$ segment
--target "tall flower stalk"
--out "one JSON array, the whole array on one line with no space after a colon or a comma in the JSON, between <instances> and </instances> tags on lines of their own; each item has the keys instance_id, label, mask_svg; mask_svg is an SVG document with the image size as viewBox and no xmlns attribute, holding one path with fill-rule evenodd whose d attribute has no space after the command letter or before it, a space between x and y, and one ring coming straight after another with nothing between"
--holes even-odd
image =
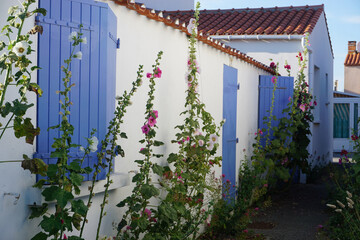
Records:
<instances>
[{"instance_id":1,"label":"tall flower stalk","mask_svg":"<svg viewBox=\"0 0 360 240\"><path fill-rule=\"evenodd\" d=\"M30 17L37 13L46 16L46 10L41 8L30 10L32 4L36 2L35 0L26 0L19 6L13 6L8 9L9 16L7 19L7 25L4 26L1 31L6 40L0 42L0 51L5 51L0 57L0 69L1 73L6 72L4 80L0 84L0 140L4 135L5 131L13 127L14 133L17 138L24 137L27 143L32 144L35 136L40 133L40 129L33 126L30 118L24 117L28 109L35 104L29 104L26 95L30 90L41 97L42 91L38 85L31 81L32 72L39 68L31 63L28 57L34 51L31 46L33 43L30 39L30 34L34 34L42 31L41 26L36 26L28 34L23 34L23 29L25 21ZM9 87L17 87L19 96L10 102L7 97ZM15 35L15 39L11 38Z\"/></svg>"},{"instance_id":2,"label":"tall flower stalk","mask_svg":"<svg viewBox=\"0 0 360 240\"><path fill-rule=\"evenodd\" d=\"M148 98L146 103L145 120L141 130L145 137L139 142L146 145L138 151L143 155L144 159L135 161L139 167L139 172L134 176L132 180L135 184L134 188L131 195L117 205L119 207L127 206L128 209L122 219L118 226L118 230L117 237L123 239L139 239L141 234L151 231L147 231L157 221L152 217L156 214L156 209L150 209L150 199L158 196L160 192L152 183L152 175L155 173L161 175L162 171L162 167L152 161L152 158L159 158L164 155L154 153L153 147L164 145L162 142L155 140L157 124L157 119L159 115L158 111L154 109L154 97L156 81L157 78L161 78L162 72L160 68L160 62L163 52L160 51L154 64L152 73L147 73L146 77L150 80Z\"/></svg>"}]
</instances>

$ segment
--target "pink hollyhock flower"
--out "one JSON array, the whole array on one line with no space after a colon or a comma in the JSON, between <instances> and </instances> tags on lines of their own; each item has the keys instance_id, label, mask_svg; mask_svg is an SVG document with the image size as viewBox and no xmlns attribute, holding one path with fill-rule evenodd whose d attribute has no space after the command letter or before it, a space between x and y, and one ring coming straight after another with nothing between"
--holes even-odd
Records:
<instances>
[{"instance_id":1,"label":"pink hollyhock flower","mask_svg":"<svg viewBox=\"0 0 360 240\"><path fill-rule=\"evenodd\" d=\"M153 110L152 114L156 115L155 116L155 118L158 118L158 111L157 110Z\"/></svg>"},{"instance_id":2,"label":"pink hollyhock flower","mask_svg":"<svg viewBox=\"0 0 360 240\"><path fill-rule=\"evenodd\" d=\"M276 64L273 62L270 63L270 68L276 68Z\"/></svg>"},{"instance_id":3,"label":"pink hollyhock flower","mask_svg":"<svg viewBox=\"0 0 360 240\"><path fill-rule=\"evenodd\" d=\"M277 81L277 77L275 76L273 76L271 80L274 85Z\"/></svg>"},{"instance_id":4,"label":"pink hollyhock flower","mask_svg":"<svg viewBox=\"0 0 360 240\"><path fill-rule=\"evenodd\" d=\"M188 65L191 65L191 60L189 58L188 62Z\"/></svg>"},{"instance_id":5,"label":"pink hollyhock flower","mask_svg":"<svg viewBox=\"0 0 360 240\"><path fill-rule=\"evenodd\" d=\"M62 218L61 220L61 224L64 224L64 220Z\"/></svg>"},{"instance_id":6,"label":"pink hollyhock flower","mask_svg":"<svg viewBox=\"0 0 360 240\"><path fill-rule=\"evenodd\" d=\"M145 150L145 148L141 148L140 151L141 152Z\"/></svg>"},{"instance_id":7,"label":"pink hollyhock flower","mask_svg":"<svg viewBox=\"0 0 360 240\"><path fill-rule=\"evenodd\" d=\"M306 108L305 105L306 104L301 104L300 107L300 108L304 113Z\"/></svg>"},{"instance_id":8,"label":"pink hollyhock flower","mask_svg":"<svg viewBox=\"0 0 360 240\"><path fill-rule=\"evenodd\" d=\"M356 135L352 135L351 138L353 141L357 140L359 137Z\"/></svg>"},{"instance_id":9,"label":"pink hollyhock flower","mask_svg":"<svg viewBox=\"0 0 360 240\"><path fill-rule=\"evenodd\" d=\"M208 162L210 163L208 164L213 165L213 162L211 161Z\"/></svg>"},{"instance_id":10,"label":"pink hollyhock flower","mask_svg":"<svg viewBox=\"0 0 360 240\"><path fill-rule=\"evenodd\" d=\"M341 166L342 162L342 158L339 158L339 163Z\"/></svg>"},{"instance_id":11,"label":"pink hollyhock flower","mask_svg":"<svg viewBox=\"0 0 360 240\"><path fill-rule=\"evenodd\" d=\"M260 209L257 207L253 210L258 211Z\"/></svg>"},{"instance_id":12,"label":"pink hollyhock flower","mask_svg":"<svg viewBox=\"0 0 360 240\"><path fill-rule=\"evenodd\" d=\"M146 124L142 127L141 128L143 133L147 135L149 133L150 129L149 125Z\"/></svg>"},{"instance_id":13,"label":"pink hollyhock flower","mask_svg":"<svg viewBox=\"0 0 360 240\"><path fill-rule=\"evenodd\" d=\"M287 64L288 65L284 65L284 68L290 70L291 68L291 66Z\"/></svg>"},{"instance_id":14,"label":"pink hollyhock flower","mask_svg":"<svg viewBox=\"0 0 360 240\"><path fill-rule=\"evenodd\" d=\"M289 96L288 101L290 102L292 100L291 96Z\"/></svg>"},{"instance_id":15,"label":"pink hollyhock flower","mask_svg":"<svg viewBox=\"0 0 360 240\"><path fill-rule=\"evenodd\" d=\"M162 72L160 68L156 68L158 69L154 72L157 72L153 75L157 78L161 78Z\"/></svg>"},{"instance_id":16,"label":"pink hollyhock flower","mask_svg":"<svg viewBox=\"0 0 360 240\"><path fill-rule=\"evenodd\" d=\"M189 135L188 137L187 135L186 141L189 141L190 139Z\"/></svg>"},{"instance_id":17,"label":"pink hollyhock flower","mask_svg":"<svg viewBox=\"0 0 360 240\"><path fill-rule=\"evenodd\" d=\"M131 226L126 226L127 231L128 230L131 229Z\"/></svg>"},{"instance_id":18,"label":"pink hollyhock flower","mask_svg":"<svg viewBox=\"0 0 360 240\"><path fill-rule=\"evenodd\" d=\"M349 153L344 149L343 148L340 154L342 156L347 155Z\"/></svg>"},{"instance_id":19,"label":"pink hollyhock flower","mask_svg":"<svg viewBox=\"0 0 360 240\"><path fill-rule=\"evenodd\" d=\"M152 116L151 115L148 119L148 125L151 127L155 126L157 122L156 120L157 119Z\"/></svg>"},{"instance_id":20,"label":"pink hollyhock flower","mask_svg":"<svg viewBox=\"0 0 360 240\"><path fill-rule=\"evenodd\" d=\"M151 73L147 73L146 76L147 78L151 78L152 76L152 74Z\"/></svg>"},{"instance_id":21,"label":"pink hollyhock flower","mask_svg":"<svg viewBox=\"0 0 360 240\"><path fill-rule=\"evenodd\" d=\"M268 187L268 184L266 184L262 185L266 188Z\"/></svg>"},{"instance_id":22,"label":"pink hollyhock flower","mask_svg":"<svg viewBox=\"0 0 360 240\"><path fill-rule=\"evenodd\" d=\"M146 208L145 207L144 214L146 214L150 220L151 217L151 210L150 210Z\"/></svg>"},{"instance_id":23,"label":"pink hollyhock flower","mask_svg":"<svg viewBox=\"0 0 360 240\"><path fill-rule=\"evenodd\" d=\"M228 179L225 181L228 183L230 183L230 180Z\"/></svg>"},{"instance_id":24,"label":"pink hollyhock flower","mask_svg":"<svg viewBox=\"0 0 360 240\"><path fill-rule=\"evenodd\" d=\"M314 100L314 105L317 106L317 102L315 101Z\"/></svg>"},{"instance_id":25,"label":"pink hollyhock flower","mask_svg":"<svg viewBox=\"0 0 360 240\"><path fill-rule=\"evenodd\" d=\"M214 147L214 142L211 141L211 143L210 141L208 146L207 149L211 151Z\"/></svg>"},{"instance_id":26,"label":"pink hollyhock flower","mask_svg":"<svg viewBox=\"0 0 360 240\"><path fill-rule=\"evenodd\" d=\"M225 197L226 197L226 194L223 193L222 196Z\"/></svg>"},{"instance_id":27,"label":"pink hollyhock flower","mask_svg":"<svg viewBox=\"0 0 360 240\"><path fill-rule=\"evenodd\" d=\"M246 229L242 231L245 233L248 233L248 230Z\"/></svg>"}]
</instances>

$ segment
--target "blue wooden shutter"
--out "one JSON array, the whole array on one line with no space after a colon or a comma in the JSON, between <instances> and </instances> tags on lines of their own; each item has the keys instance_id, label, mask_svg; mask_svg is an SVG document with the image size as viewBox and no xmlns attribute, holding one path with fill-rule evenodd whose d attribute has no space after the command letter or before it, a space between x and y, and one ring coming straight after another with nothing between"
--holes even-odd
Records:
<instances>
[{"instance_id":1,"label":"blue wooden shutter","mask_svg":"<svg viewBox=\"0 0 360 240\"><path fill-rule=\"evenodd\" d=\"M223 145L222 164L222 172L225 176L224 183L226 183L226 180L230 180L231 184L230 189L230 196L235 199L235 188L231 187L236 184L236 145L237 141L236 134L236 125L237 103L237 92L238 88L237 81L237 69L224 65L223 80L223 117L226 121L223 127L223 135L222 141Z\"/></svg>"},{"instance_id":2,"label":"blue wooden shutter","mask_svg":"<svg viewBox=\"0 0 360 240\"><path fill-rule=\"evenodd\" d=\"M293 97L294 81L294 77L287 77L279 76L277 80L277 88L275 92L275 98L273 111L273 115L279 119L286 116L283 112L289 102L289 97ZM274 84L271 80L273 76L260 76L259 83L259 98L258 121L258 128L263 129L267 129L267 125L264 122L263 117L269 117L270 113L269 113L271 105L272 99L272 93ZM272 127L279 125L279 121L272 121ZM265 139L261 139L264 140L260 143L265 144ZM264 136L266 133L264 131Z\"/></svg>"},{"instance_id":3,"label":"blue wooden shutter","mask_svg":"<svg viewBox=\"0 0 360 240\"><path fill-rule=\"evenodd\" d=\"M38 98L37 121L41 131L37 139L37 151L34 156L43 159L47 164L56 163L57 159L50 159L51 147L55 137L59 137L59 130L46 130L50 127L60 123L60 107L59 102L60 98L56 91L62 88L62 79L64 75L60 68L64 64L64 60L70 56L71 44L68 39L71 32L79 30L79 24L83 25L82 31L87 39L87 44L82 44L75 50L83 53L82 61L74 59L70 66L72 74L71 83L76 83L69 95L73 104L71 108L70 123L75 127L73 142L86 146L87 142L85 137L89 137L91 129L97 129L96 137L101 141L105 136L110 115L114 112L116 45L110 43L109 31L112 31L111 35L116 37L116 18L107 4L90 0L40 0L39 6L48 10L47 17L38 16L36 20L43 28L43 34L39 35L38 48L38 64L41 68L38 73L38 83L44 91L43 97ZM92 167L97 160L95 151L85 160L83 165ZM70 155L73 157L70 161L83 155L78 149L72 149ZM98 179L103 179L106 174L104 170L98 175ZM85 180L91 180L92 174L85 176ZM110 22L113 26L108 26Z\"/></svg>"}]
</instances>

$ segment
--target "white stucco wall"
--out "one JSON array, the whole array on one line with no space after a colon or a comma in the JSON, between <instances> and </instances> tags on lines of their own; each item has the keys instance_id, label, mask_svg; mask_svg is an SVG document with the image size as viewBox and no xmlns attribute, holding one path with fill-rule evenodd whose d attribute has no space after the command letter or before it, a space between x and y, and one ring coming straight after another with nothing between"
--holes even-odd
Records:
<instances>
[{"instance_id":1,"label":"white stucco wall","mask_svg":"<svg viewBox=\"0 0 360 240\"><path fill-rule=\"evenodd\" d=\"M121 47L117 52L117 77L116 92L118 96L125 90L130 90L131 82L136 79L136 72L139 64L143 64L145 73L150 71L159 50L164 51L161 67L163 74L162 78L157 80L154 108L159 111L157 139L167 143L157 151L166 155L177 150L176 144L169 143L174 138L176 131L173 127L182 122L178 114L184 110L186 84L185 79L185 72L187 67L188 49L188 39L185 34L162 23L150 20L122 6L107 1L118 17L118 36L121 40ZM206 103L208 111L212 113L215 121L219 123L222 119L223 64L228 65L238 69L238 81L241 87L238 92L237 133L239 140L236 151L237 169L243 156L242 149L246 148L248 156L257 126L258 92L258 75L267 75L266 72L200 42L198 49L198 57L201 69L200 86L201 99ZM35 177L20 167L20 163L0 164L0 228L1 236L17 240L29 239L39 231L38 224L40 219L28 220L30 212L27 204L41 203L40 192L31 187L35 182ZM144 76L144 84L137 92L132 100L133 104L128 110L122 128L127 134L129 139L120 141L126 153L126 158L116 160L114 179L114 186L120 187L110 191L109 204L106 208L107 215L103 221L101 233L110 235L114 233L114 227L121 219L122 210L114 206L131 192L131 186L126 186L130 177L128 172L137 168L133 161L141 157L138 151L142 146L138 142L143 136L140 128L144 122L145 103L148 91L146 78ZM9 130L9 135L3 138L0 145L0 160L22 160L22 154L26 152L30 157L35 151L35 147L24 143L23 139L17 140ZM102 199L102 193L95 195L92 207L89 213L89 222L86 228L85 239L94 239L99 213L99 205ZM6 4L10 5L14 0L6 0L0 10L0 25L4 24L7 12ZM36 106L29 113L30 117L36 122ZM26 22L25 32L33 26L34 20ZM99 182L96 188L101 188L105 183ZM34 53L32 58L34 63L38 62ZM221 169L217 168L217 175L221 175ZM35 96L30 100L35 103ZM165 163L165 158L159 161ZM220 146L219 155L222 155ZM36 37L33 37L35 42L36 47Z\"/></svg>"},{"instance_id":2,"label":"white stucco wall","mask_svg":"<svg viewBox=\"0 0 360 240\"><path fill-rule=\"evenodd\" d=\"M311 142L309 150L312 155L310 161L324 158L325 162L332 160L332 153L333 145L332 141L333 121L332 91L333 81L333 58L327 30L325 22L324 12L319 19L309 38L311 49L309 56L308 70L305 74L313 94L316 96L316 101L319 103L313 115L321 117L314 120L318 123L313 124ZM296 77L298 70L298 60L296 57L299 51L303 51L302 40L298 38L290 36L283 36L287 39L263 39L260 35L259 40L255 39L226 39L224 43L239 50L264 63L269 64L273 61L279 64L279 73L285 77L287 73L284 67L286 60L291 66L291 75ZM315 65L318 69L318 78L315 80ZM326 85L326 73L328 80Z\"/></svg>"},{"instance_id":3,"label":"white stucco wall","mask_svg":"<svg viewBox=\"0 0 360 240\"><path fill-rule=\"evenodd\" d=\"M183 10L187 10L194 9L194 0L137 0L136 2L145 4L147 8L150 8L158 10L165 10L170 11Z\"/></svg>"}]
</instances>

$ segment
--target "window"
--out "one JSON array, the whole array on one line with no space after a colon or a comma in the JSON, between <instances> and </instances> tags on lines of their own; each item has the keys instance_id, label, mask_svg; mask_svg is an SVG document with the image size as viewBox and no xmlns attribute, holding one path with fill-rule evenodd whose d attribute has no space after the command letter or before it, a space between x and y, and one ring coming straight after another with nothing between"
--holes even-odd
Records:
<instances>
[{"instance_id":1,"label":"window","mask_svg":"<svg viewBox=\"0 0 360 240\"><path fill-rule=\"evenodd\" d=\"M333 132L333 137L336 138L349 138L350 128L350 104L348 103L335 103L334 106L334 118L333 125L334 123Z\"/></svg>"}]
</instances>

